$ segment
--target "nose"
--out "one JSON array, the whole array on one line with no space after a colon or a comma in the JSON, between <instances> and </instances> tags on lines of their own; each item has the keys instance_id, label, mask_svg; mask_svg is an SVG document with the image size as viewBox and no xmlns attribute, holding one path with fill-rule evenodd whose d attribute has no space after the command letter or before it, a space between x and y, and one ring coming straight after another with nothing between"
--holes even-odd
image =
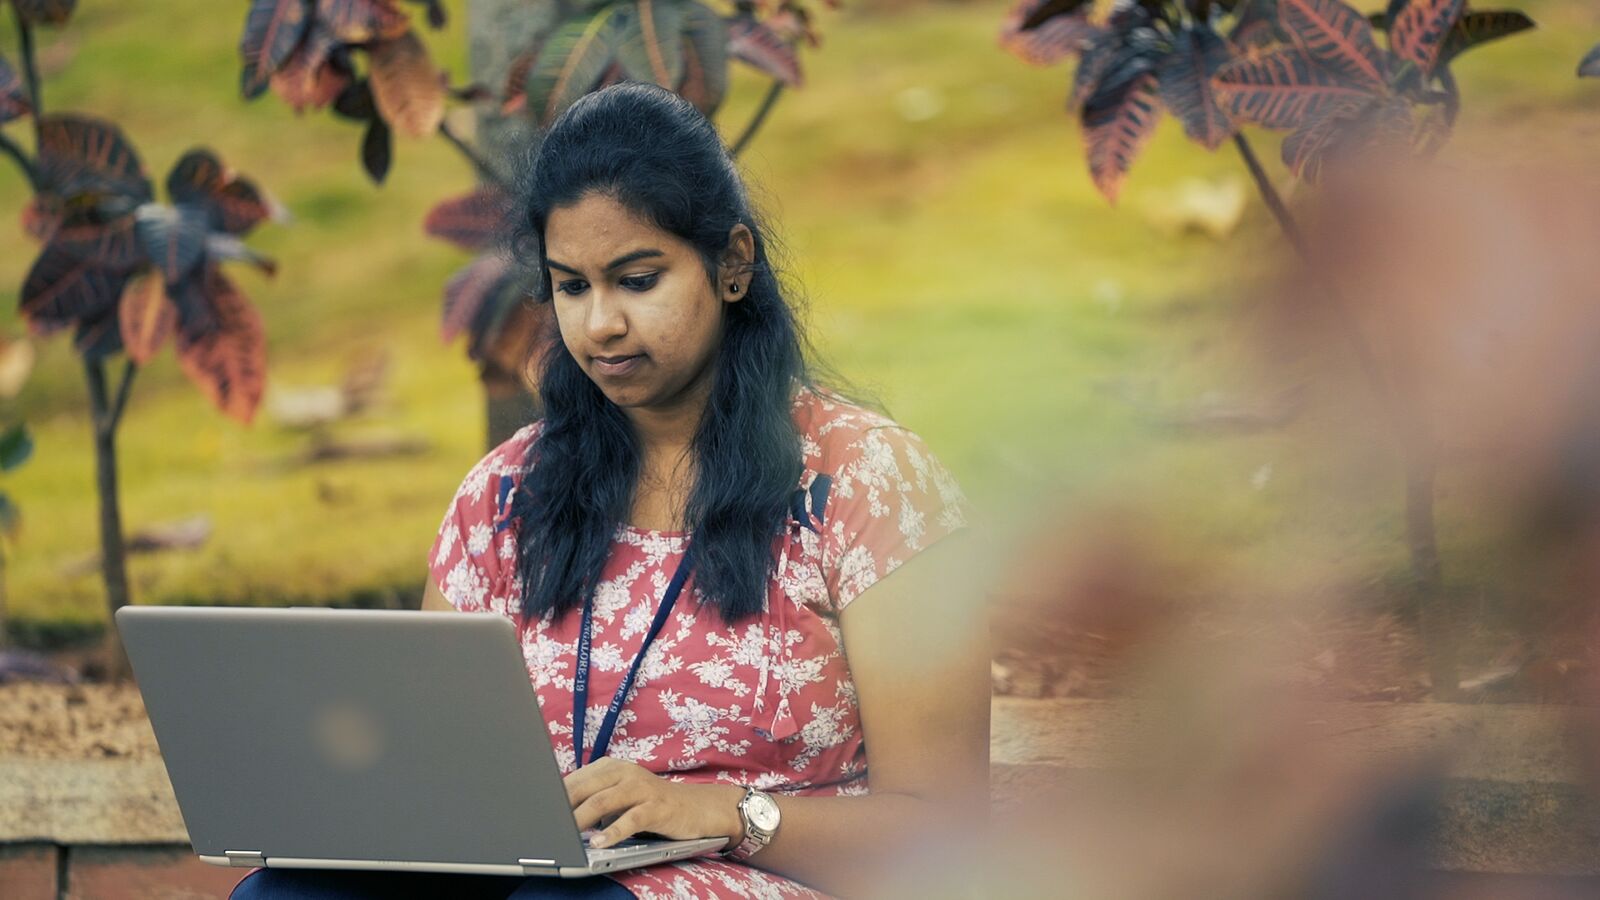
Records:
<instances>
[{"instance_id":1,"label":"nose","mask_svg":"<svg viewBox=\"0 0 1600 900\"><path fill-rule=\"evenodd\" d=\"M611 340L627 333L627 322L619 298L596 286L592 286L589 293L590 301L586 314L585 327L586 337L595 344L602 346Z\"/></svg>"}]
</instances>

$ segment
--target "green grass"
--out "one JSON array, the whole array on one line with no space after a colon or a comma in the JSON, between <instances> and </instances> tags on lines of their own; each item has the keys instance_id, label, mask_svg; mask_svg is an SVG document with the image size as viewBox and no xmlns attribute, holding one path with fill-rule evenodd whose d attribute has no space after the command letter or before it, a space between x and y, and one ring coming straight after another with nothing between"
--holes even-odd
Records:
<instances>
[{"instance_id":1,"label":"green grass","mask_svg":"<svg viewBox=\"0 0 1600 900\"><path fill-rule=\"evenodd\" d=\"M894 14L860 2L824 19L825 46L806 57L807 86L785 94L743 162L789 250L819 344L838 369L885 400L893 415L925 436L1004 535L1022 529L1045 501L1085 507L1113 499L1148 511L1182 554L1197 559L1297 553L1311 507L1344 538L1326 553L1358 553L1379 574L1401 564L1396 484L1330 494L1322 465L1287 434L1180 440L1149 428L1112 389L1120 384L1166 404L1245 384L1237 337L1247 286L1279 239L1257 205L1231 241L1167 237L1138 212L1187 178L1243 174L1231 147L1208 155L1167 121L1135 169L1116 210L1091 189L1076 130L1062 110L1070 69L1032 69L997 49L993 35L1010 0L978 3L925 3ZM385 603L419 593L426 548L456 483L481 453L482 400L461 346L441 346L435 333L439 288L464 255L420 234L421 218L434 201L469 187L472 173L443 141L400 142L389 183L373 189L355 165L359 131L324 114L297 117L272 97L248 104L238 99L235 47L243 9L183 16L161 4L86 3L73 25L44 39L64 65L46 79L46 106L103 114L122 123L157 181L188 146L206 144L271 191L296 215L292 226L265 226L250 242L283 264L277 280L237 274L267 320L272 385L333 383L353 354L381 348L393 359L393 378L383 404L343 431L421 435L433 444L426 455L378 463L297 465L305 441L263 417L247 429L215 415L166 354L140 375L121 434L122 509L128 530L204 512L216 529L203 551L131 560L134 593L140 603ZM63 337L43 345L37 372L14 407L36 429L37 456L5 484L26 515L6 576L15 629L29 634L98 627L105 613L98 577L62 573L98 546L83 373ZM1584 48L1600 38L1600 22L1578 2L1518 4L1552 27L1473 54L1457 67L1467 101L1463 130L1489 131L1519 110L1548 109L1600 116L1600 85L1571 77ZM0 329L19 334L15 294L34 252L13 223L26 195L14 172L0 170ZM743 74L719 123L728 134L743 126L765 86ZM465 80L461 16L449 32L428 38L437 58ZM938 115L910 122L900 104L932 100ZM1448 504L1442 514L1447 556L1465 534L1451 530ZM1274 143L1261 136L1259 148L1277 173ZM14 33L0 26L0 47L13 56ZM1251 480L1269 462L1273 476L1258 490Z\"/></svg>"}]
</instances>

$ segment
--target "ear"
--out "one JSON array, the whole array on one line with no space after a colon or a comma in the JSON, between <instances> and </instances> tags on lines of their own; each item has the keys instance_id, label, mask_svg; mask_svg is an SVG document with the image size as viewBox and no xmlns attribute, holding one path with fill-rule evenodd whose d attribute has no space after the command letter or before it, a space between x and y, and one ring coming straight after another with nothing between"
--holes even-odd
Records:
<instances>
[{"instance_id":1,"label":"ear","mask_svg":"<svg viewBox=\"0 0 1600 900\"><path fill-rule=\"evenodd\" d=\"M755 244L753 234L746 224L738 223L730 229L728 243L721 256L718 281L716 288L719 296L726 302L736 302L743 299L748 295L750 284L753 278L751 270L755 260ZM737 284L737 292L732 288Z\"/></svg>"}]
</instances>

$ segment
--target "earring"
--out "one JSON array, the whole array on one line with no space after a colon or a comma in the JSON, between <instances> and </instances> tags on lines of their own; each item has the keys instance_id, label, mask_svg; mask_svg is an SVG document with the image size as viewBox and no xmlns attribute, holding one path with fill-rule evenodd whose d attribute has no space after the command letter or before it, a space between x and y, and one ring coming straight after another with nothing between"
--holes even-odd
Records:
<instances>
[{"instance_id":1,"label":"earring","mask_svg":"<svg viewBox=\"0 0 1600 900\"><path fill-rule=\"evenodd\" d=\"M740 291L740 286L736 283L730 285L730 292L736 294Z\"/></svg>"}]
</instances>

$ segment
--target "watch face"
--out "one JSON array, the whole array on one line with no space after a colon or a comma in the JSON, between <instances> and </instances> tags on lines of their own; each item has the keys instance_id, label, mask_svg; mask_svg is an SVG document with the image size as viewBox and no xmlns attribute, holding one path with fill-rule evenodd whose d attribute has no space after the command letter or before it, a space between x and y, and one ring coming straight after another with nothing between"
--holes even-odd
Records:
<instances>
[{"instance_id":1,"label":"watch face","mask_svg":"<svg viewBox=\"0 0 1600 900\"><path fill-rule=\"evenodd\" d=\"M776 803L769 797L757 793L751 797L747 807L749 817L754 825L764 831L773 831L778 827L780 815Z\"/></svg>"}]
</instances>

